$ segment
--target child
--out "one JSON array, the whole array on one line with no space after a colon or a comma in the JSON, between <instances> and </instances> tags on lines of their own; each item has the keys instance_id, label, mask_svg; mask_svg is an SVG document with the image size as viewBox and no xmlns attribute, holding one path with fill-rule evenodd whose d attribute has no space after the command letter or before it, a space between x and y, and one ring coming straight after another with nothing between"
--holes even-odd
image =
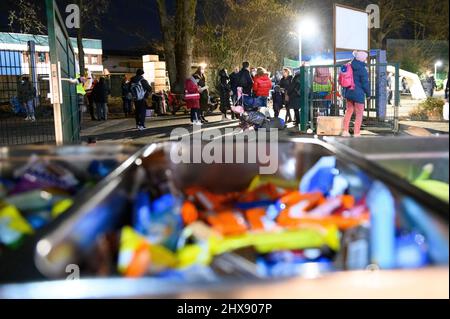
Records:
<instances>
[{"instance_id":1,"label":"child","mask_svg":"<svg viewBox=\"0 0 450 319\"><path fill-rule=\"evenodd\" d=\"M273 106L275 118L279 116L279 113L283 106L283 94L279 85L276 85L274 88L274 92L272 96L273 102Z\"/></svg>"}]
</instances>

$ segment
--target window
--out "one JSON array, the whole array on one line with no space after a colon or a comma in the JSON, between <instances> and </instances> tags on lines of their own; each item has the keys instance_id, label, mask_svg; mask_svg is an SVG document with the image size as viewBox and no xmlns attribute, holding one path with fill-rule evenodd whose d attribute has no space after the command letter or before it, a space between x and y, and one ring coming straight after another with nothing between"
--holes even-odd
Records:
<instances>
[{"instance_id":1,"label":"window","mask_svg":"<svg viewBox=\"0 0 450 319\"><path fill-rule=\"evenodd\" d=\"M29 63L29 56L28 52L24 52L23 55L23 62L25 63Z\"/></svg>"},{"instance_id":2,"label":"window","mask_svg":"<svg viewBox=\"0 0 450 319\"><path fill-rule=\"evenodd\" d=\"M92 55L91 58L91 64L98 64L98 56L96 55Z\"/></svg>"},{"instance_id":3,"label":"window","mask_svg":"<svg viewBox=\"0 0 450 319\"><path fill-rule=\"evenodd\" d=\"M89 64L89 57L90 56L86 55L84 57L84 62L86 65Z\"/></svg>"},{"instance_id":4,"label":"window","mask_svg":"<svg viewBox=\"0 0 450 319\"><path fill-rule=\"evenodd\" d=\"M40 63L45 63L46 61L46 53L44 52L41 52L37 53L37 62Z\"/></svg>"}]
</instances>

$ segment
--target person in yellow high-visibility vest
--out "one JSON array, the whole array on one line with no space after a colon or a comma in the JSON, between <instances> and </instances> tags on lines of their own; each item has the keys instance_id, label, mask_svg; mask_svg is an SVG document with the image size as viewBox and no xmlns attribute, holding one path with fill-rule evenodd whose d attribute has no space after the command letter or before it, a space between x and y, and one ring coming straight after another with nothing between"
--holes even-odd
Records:
<instances>
[{"instance_id":1,"label":"person in yellow high-visibility vest","mask_svg":"<svg viewBox=\"0 0 450 319\"><path fill-rule=\"evenodd\" d=\"M83 109L85 105L84 100L86 93L84 86L86 82L86 78L84 75L82 78L78 72L75 79L71 79L70 82L74 84L76 84L76 89L78 100L78 112L79 128L81 131L81 125L82 115ZM87 70L85 70L86 74Z\"/></svg>"}]
</instances>

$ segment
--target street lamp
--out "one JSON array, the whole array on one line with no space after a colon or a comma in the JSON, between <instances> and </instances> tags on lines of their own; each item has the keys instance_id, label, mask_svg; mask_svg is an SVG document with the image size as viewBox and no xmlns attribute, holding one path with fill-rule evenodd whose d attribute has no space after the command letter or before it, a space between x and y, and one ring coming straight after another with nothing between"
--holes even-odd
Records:
<instances>
[{"instance_id":1,"label":"street lamp","mask_svg":"<svg viewBox=\"0 0 450 319\"><path fill-rule=\"evenodd\" d=\"M437 68L442 66L443 65L442 61L438 60L440 61L436 61L436 63L434 65L434 78L437 79Z\"/></svg>"},{"instance_id":2,"label":"street lamp","mask_svg":"<svg viewBox=\"0 0 450 319\"><path fill-rule=\"evenodd\" d=\"M317 30L317 25L315 21L312 17L306 17L300 20L300 21L297 25L297 31L299 43L299 61L301 66L302 60L302 43L303 37L307 38L312 36L316 34Z\"/></svg>"}]
</instances>

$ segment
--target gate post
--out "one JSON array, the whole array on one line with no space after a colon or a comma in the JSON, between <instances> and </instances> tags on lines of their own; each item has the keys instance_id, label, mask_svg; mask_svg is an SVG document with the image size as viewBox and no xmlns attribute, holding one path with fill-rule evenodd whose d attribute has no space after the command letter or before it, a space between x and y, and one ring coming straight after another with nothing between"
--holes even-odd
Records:
<instances>
[{"instance_id":1,"label":"gate post","mask_svg":"<svg viewBox=\"0 0 450 319\"><path fill-rule=\"evenodd\" d=\"M400 91L399 93L400 87L400 68L399 63L395 63L395 78L394 107L394 131L396 134L399 130L399 123L398 116L399 118L398 110L400 103Z\"/></svg>"},{"instance_id":2,"label":"gate post","mask_svg":"<svg viewBox=\"0 0 450 319\"><path fill-rule=\"evenodd\" d=\"M35 110L38 105L39 100L37 94L39 92L38 85L37 71L36 62L36 55L35 42L33 41L28 41L27 43L29 58L29 70L30 78L32 85L35 89L36 93L36 95L33 99L33 106Z\"/></svg>"},{"instance_id":3,"label":"gate post","mask_svg":"<svg viewBox=\"0 0 450 319\"><path fill-rule=\"evenodd\" d=\"M308 80L307 76L306 67L301 65L300 70L300 102L301 100L300 107L300 131L305 134L307 130L307 126L309 110L308 87Z\"/></svg>"}]
</instances>

